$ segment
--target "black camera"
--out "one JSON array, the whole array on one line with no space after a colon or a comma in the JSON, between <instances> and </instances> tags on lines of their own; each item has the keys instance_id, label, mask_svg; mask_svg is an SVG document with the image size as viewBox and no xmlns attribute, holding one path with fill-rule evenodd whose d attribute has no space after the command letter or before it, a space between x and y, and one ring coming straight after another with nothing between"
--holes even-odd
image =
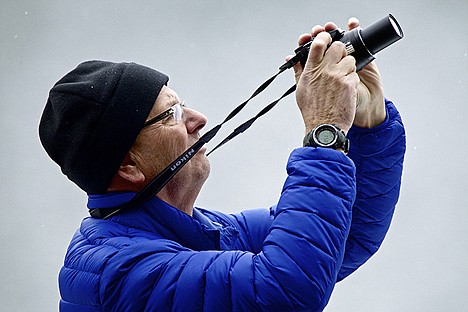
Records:
<instances>
[{"instance_id":1,"label":"black camera","mask_svg":"<svg viewBox=\"0 0 468 312\"><path fill-rule=\"evenodd\" d=\"M353 56L356 60L356 70L358 71L375 59L373 55L404 37L402 29L393 15L389 15L379 20L365 29L360 28L356 28L348 32L338 29L329 32L333 41L340 41L344 43L348 54ZM299 61L304 65L306 63L311 44L315 37L295 50L296 55L292 59L281 66L280 71L291 67Z\"/></svg>"}]
</instances>

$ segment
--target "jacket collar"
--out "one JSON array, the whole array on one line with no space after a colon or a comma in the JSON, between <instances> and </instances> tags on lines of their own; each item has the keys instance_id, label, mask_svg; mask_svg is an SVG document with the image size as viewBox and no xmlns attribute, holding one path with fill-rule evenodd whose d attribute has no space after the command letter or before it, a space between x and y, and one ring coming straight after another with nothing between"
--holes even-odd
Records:
<instances>
[{"instance_id":1,"label":"jacket collar","mask_svg":"<svg viewBox=\"0 0 468 312\"><path fill-rule=\"evenodd\" d=\"M201 213L198 209L194 208L192 217L156 197L155 198L143 204L124 212L111 217L108 220L125 226L135 228L153 233L165 239L172 240L190 249L199 251L204 250L219 250L221 245L228 243L224 234L231 234L236 231L231 227L223 227L219 224L213 222ZM114 207L129 201L136 193L126 192L124 193L109 193L105 194L89 195L88 200L88 208L109 208ZM226 235L230 238L234 235Z\"/></svg>"}]
</instances>

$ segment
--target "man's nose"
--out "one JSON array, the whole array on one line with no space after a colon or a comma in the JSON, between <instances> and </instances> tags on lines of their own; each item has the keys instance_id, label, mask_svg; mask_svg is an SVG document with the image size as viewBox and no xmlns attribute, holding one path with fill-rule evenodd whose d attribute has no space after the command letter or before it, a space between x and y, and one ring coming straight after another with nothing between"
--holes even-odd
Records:
<instances>
[{"instance_id":1,"label":"man's nose","mask_svg":"<svg viewBox=\"0 0 468 312\"><path fill-rule=\"evenodd\" d=\"M191 133L199 131L207 124L207 117L203 114L195 110L188 108L184 108L184 112L186 119L185 121L187 129L188 132Z\"/></svg>"}]
</instances>

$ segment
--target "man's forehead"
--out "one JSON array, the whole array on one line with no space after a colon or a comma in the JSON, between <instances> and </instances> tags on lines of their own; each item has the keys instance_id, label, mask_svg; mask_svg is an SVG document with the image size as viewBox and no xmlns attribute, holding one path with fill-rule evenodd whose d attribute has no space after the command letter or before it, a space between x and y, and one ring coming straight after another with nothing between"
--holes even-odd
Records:
<instances>
[{"instance_id":1,"label":"man's forehead","mask_svg":"<svg viewBox=\"0 0 468 312\"><path fill-rule=\"evenodd\" d=\"M158 111L166 109L179 102L180 102L179 97L175 91L170 88L166 86L163 86L153 106L152 111Z\"/></svg>"}]
</instances>

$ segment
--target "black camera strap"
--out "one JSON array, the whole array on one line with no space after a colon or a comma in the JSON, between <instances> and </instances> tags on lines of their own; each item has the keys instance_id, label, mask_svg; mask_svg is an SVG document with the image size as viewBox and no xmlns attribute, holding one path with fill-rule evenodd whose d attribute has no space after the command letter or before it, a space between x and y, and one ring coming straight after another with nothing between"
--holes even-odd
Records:
<instances>
[{"instance_id":1,"label":"black camera strap","mask_svg":"<svg viewBox=\"0 0 468 312\"><path fill-rule=\"evenodd\" d=\"M239 105L232 111L228 115L222 122L211 129L207 132L196 142L170 164L141 190L128 202L120 206L113 208L99 208L91 209L89 212L92 217L106 219L116 214L153 198L188 161L207 143L214 138L222 126L238 114L248 103L252 99L262 92L282 73L287 69L291 68L296 63L290 62L282 65L277 73L260 85L252 94L249 98ZM207 154L207 156L220 147L238 135L246 130L259 118L269 111L282 99L292 93L296 90L296 85L293 85L280 97L266 106L256 115L240 125L229 135Z\"/></svg>"},{"instance_id":2,"label":"black camera strap","mask_svg":"<svg viewBox=\"0 0 468 312\"><path fill-rule=\"evenodd\" d=\"M292 93L296 90L296 85L294 85L288 89L282 96L269 104L253 117L243 123L235 129L234 129L232 133L230 134L222 141L217 145L209 152L207 153L207 157L208 156L217 149L235 137L241 133L242 133L248 129L256 120L265 114L269 111L282 99Z\"/></svg>"}]
</instances>

